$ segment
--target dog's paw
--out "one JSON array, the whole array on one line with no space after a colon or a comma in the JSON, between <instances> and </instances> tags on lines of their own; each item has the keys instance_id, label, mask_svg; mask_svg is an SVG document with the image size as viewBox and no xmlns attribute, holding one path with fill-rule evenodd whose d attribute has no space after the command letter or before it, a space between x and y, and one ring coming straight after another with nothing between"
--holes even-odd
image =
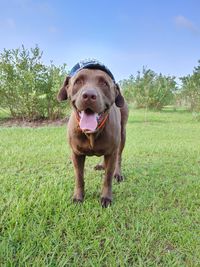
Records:
<instances>
[{"instance_id":1,"label":"dog's paw","mask_svg":"<svg viewBox=\"0 0 200 267\"><path fill-rule=\"evenodd\" d=\"M105 169L103 165L101 164L97 164L94 168L94 170L96 170L100 171Z\"/></svg>"},{"instance_id":2,"label":"dog's paw","mask_svg":"<svg viewBox=\"0 0 200 267\"><path fill-rule=\"evenodd\" d=\"M123 175L119 174L120 173L115 173L114 176L115 180L119 183L123 181L124 179Z\"/></svg>"},{"instance_id":3,"label":"dog's paw","mask_svg":"<svg viewBox=\"0 0 200 267\"><path fill-rule=\"evenodd\" d=\"M80 193L75 192L77 193L74 193L73 198L73 203L82 203L84 199L84 194L79 192Z\"/></svg>"},{"instance_id":4,"label":"dog's paw","mask_svg":"<svg viewBox=\"0 0 200 267\"><path fill-rule=\"evenodd\" d=\"M112 199L107 197L101 197L101 204L103 208L106 208L111 205L112 201Z\"/></svg>"}]
</instances>

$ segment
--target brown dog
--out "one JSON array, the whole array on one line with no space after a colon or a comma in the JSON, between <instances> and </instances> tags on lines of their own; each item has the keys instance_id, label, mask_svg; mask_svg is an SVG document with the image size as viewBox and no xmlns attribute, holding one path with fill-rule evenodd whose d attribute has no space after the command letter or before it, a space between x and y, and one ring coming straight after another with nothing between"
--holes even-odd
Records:
<instances>
[{"instance_id":1,"label":"brown dog","mask_svg":"<svg viewBox=\"0 0 200 267\"><path fill-rule=\"evenodd\" d=\"M84 197L84 167L85 157L94 155L99 156L104 156L104 160L102 164L96 166L96 169L105 169L105 175L104 179L101 199L101 203L104 208L111 204L112 198L112 177L114 176L119 183L123 178L121 171L121 155L125 144L126 132L125 128L128 116L128 109L123 97L120 92L119 86L116 84L112 75L108 69L100 68L98 66L93 68L87 67L81 68L74 74L66 78L63 85L58 95L58 99L60 102L69 98L73 106L73 110L68 123L68 132L69 142L72 149L72 157L76 179L74 195L73 200L76 202L82 202Z\"/></svg>"}]
</instances>

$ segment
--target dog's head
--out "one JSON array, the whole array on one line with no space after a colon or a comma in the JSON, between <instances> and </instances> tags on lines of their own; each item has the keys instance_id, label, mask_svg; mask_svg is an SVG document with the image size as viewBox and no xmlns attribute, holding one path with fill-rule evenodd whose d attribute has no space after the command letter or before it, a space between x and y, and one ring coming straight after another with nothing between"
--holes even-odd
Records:
<instances>
[{"instance_id":1,"label":"dog's head","mask_svg":"<svg viewBox=\"0 0 200 267\"><path fill-rule=\"evenodd\" d=\"M80 119L80 126L82 130L86 129L92 131L94 131L103 118L105 114L109 111L110 107L115 103L117 107L122 107L124 104L124 99L121 94L119 86L115 82L114 78L111 72L103 65L93 63L81 68L76 69L76 67L77 65L74 67L71 72L66 78L63 85L58 94L58 100L61 101L66 100L69 98L74 108Z\"/></svg>"}]
</instances>

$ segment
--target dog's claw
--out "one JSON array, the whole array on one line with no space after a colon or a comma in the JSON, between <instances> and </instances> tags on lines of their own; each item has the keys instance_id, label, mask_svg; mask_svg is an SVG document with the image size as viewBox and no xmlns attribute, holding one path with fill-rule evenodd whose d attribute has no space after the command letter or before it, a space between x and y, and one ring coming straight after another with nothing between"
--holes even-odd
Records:
<instances>
[{"instance_id":1,"label":"dog's claw","mask_svg":"<svg viewBox=\"0 0 200 267\"><path fill-rule=\"evenodd\" d=\"M123 181L124 179L123 175L117 174L114 175L115 180L119 183Z\"/></svg>"},{"instance_id":2,"label":"dog's claw","mask_svg":"<svg viewBox=\"0 0 200 267\"><path fill-rule=\"evenodd\" d=\"M101 204L103 208L106 208L111 205L112 201L113 200L107 197L102 197L101 200Z\"/></svg>"},{"instance_id":3,"label":"dog's claw","mask_svg":"<svg viewBox=\"0 0 200 267\"><path fill-rule=\"evenodd\" d=\"M79 199L75 197L73 199L73 203L78 204L82 204L83 203L83 199Z\"/></svg>"}]
</instances>

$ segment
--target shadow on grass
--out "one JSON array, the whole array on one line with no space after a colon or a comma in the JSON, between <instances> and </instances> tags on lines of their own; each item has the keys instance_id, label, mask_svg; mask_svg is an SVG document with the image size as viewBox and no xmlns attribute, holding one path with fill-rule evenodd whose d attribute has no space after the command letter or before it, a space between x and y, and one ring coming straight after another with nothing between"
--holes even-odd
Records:
<instances>
[{"instance_id":1,"label":"shadow on grass","mask_svg":"<svg viewBox=\"0 0 200 267\"><path fill-rule=\"evenodd\" d=\"M145 121L146 120L139 120L129 119L128 122L130 124L143 124L158 123L162 123L160 124L167 123L171 123L169 121L161 120L159 120L149 119Z\"/></svg>"},{"instance_id":2,"label":"shadow on grass","mask_svg":"<svg viewBox=\"0 0 200 267\"><path fill-rule=\"evenodd\" d=\"M160 111L158 112L163 113L169 113L172 114L170 113L181 114L187 114L191 113L189 110L185 109L167 109L165 108ZM156 112L155 110L154 112Z\"/></svg>"}]
</instances>

